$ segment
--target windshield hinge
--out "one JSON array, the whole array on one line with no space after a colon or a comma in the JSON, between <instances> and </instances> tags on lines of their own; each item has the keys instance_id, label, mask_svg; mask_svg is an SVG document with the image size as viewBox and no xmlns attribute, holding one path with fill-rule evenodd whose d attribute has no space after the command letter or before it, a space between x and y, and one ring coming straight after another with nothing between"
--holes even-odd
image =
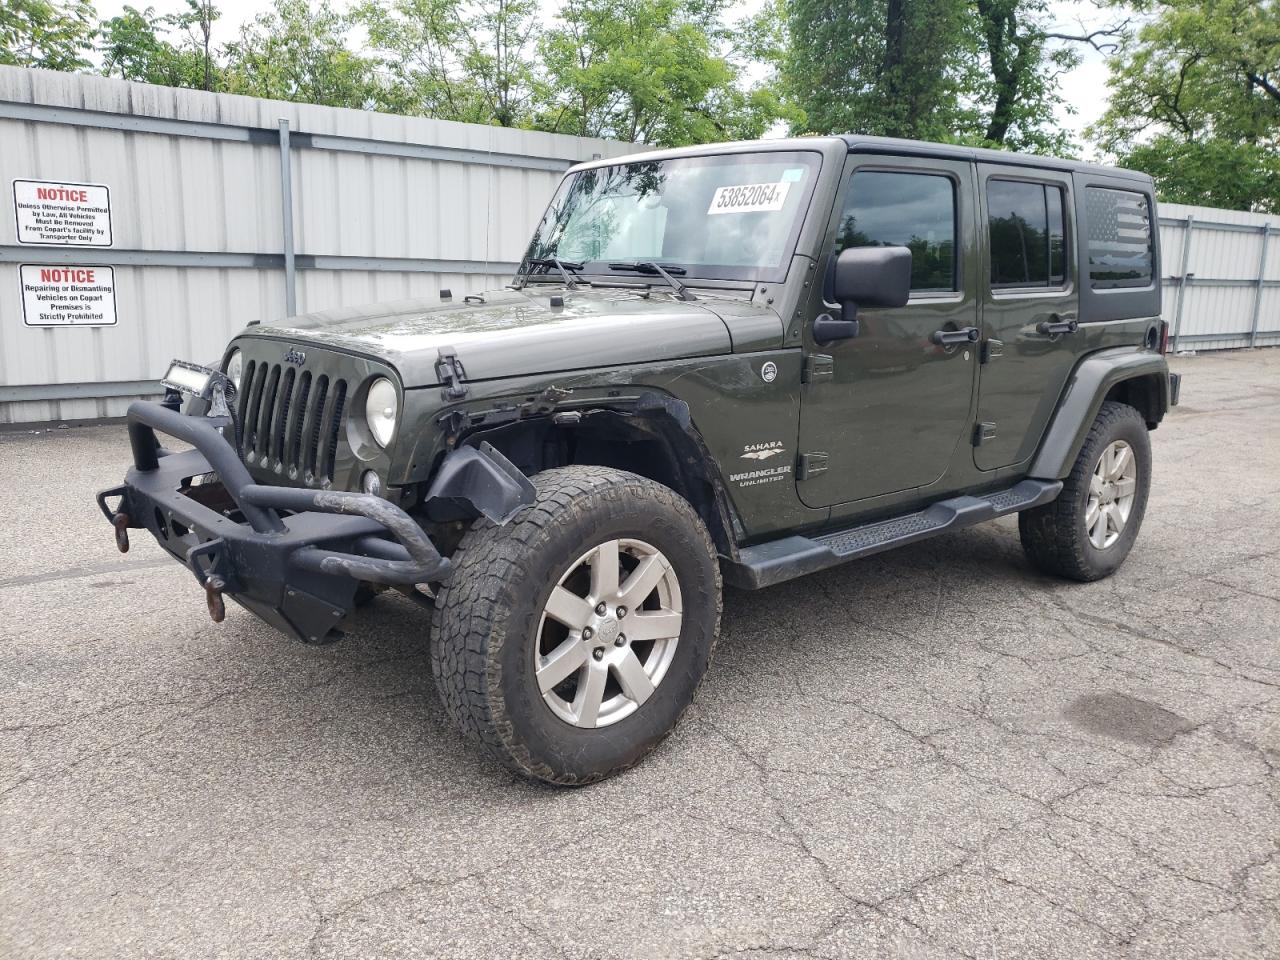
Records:
<instances>
[{"instance_id":1,"label":"windshield hinge","mask_svg":"<svg viewBox=\"0 0 1280 960\"><path fill-rule=\"evenodd\" d=\"M833 378L834 372L834 359L831 355L815 354L809 354L803 360L801 383L810 383L823 379Z\"/></svg>"},{"instance_id":2,"label":"windshield hinge","mask_svg":"<svg viewBox=\"0 0 1280 960\"><path fill-rule=\"evenodd\" d=\"M465 371L453 347L447 346L439 348L435 369L441 385L441 397L446 401L455 401L463 399L467 396L468 391L464 382L465 376Z\"/></svg>"}]
</instances>

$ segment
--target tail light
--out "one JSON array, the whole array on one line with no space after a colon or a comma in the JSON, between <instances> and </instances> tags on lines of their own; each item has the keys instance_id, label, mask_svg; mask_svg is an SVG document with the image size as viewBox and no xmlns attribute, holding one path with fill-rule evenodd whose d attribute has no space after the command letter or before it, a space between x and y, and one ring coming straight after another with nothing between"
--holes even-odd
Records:
<instances>
[{"instance_id":1,"label":"tail light","mask_svg":"<svg viewBox=\"0 0 1280 960\"><path fill-rule=\"evenodd\" d=\"M1160 326L1158 351L1161 355L1165 355L1168 349L1169 335L1169 325L1166 321L1161 321Z\"/></svg>"}]
</instances>

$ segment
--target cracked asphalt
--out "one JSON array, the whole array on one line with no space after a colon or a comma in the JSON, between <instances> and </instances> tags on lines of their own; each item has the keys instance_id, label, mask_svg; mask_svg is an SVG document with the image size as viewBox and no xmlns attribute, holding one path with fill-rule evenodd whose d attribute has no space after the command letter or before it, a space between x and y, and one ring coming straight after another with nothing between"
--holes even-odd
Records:
<instances>
[{"instance_id":1,"label":"cracked asphalt","mask_svg":"<svg viewBox=\"0 0 1280 960\"><path fill-rule=\"evenodd\" d=\"M424 615L399 598L379 598L340 645L311 649L282 638L230 604L225 624L210 624L196 583L146 538L121 557L91 495L122 476L128 449L121 426L0 435L0 942L4 958L259 957L1047 957L1280 958L1280 350L1176 359L1184 402L1153 436L1156 479L1136 551L1115 578L1088 586L1053 581L1027 567L1010 519L961 532L756 594L729 593L718 654L697 702L675 734L639 768L596 787L566 792L518 782L460 741L442 713L428 673Z\"/></svg>"}]
</instances>

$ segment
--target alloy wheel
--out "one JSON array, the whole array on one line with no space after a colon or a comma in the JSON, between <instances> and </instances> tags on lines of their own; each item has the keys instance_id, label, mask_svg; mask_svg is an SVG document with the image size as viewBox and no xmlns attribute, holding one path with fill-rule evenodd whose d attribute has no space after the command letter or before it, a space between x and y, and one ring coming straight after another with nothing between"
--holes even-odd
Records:
<instances>
[{"instance_id":1,"label":"alloy wheel","mask_svg":"<svg viewBox=\"0 0 1280 960\"><path fill-rule=\"evenodd\" d=\"M613 539L595 546L576 560L554 586L540 619L534 653L534 675L545 704L561 719L577 727L596 728L615 723L636 712L654 693L672 663L683 620L680 586L674 568L658 548L638 539Z\"/></svg>"},{"instance_id":2,"label":"alloy wheel","mask_svg":"<svg viewBox=\"0 0 1280 960\"><path fill-rule=\"evenodd\" d=\"M1090 478L1089 494L1085 515L1085 527L1091 543L1097 549L1107 549L1120 539L1131 514L1137 488L1137 461L1132 447L1125 440L1116 440L1104 448Z\"/></svg>"}]
</instances>

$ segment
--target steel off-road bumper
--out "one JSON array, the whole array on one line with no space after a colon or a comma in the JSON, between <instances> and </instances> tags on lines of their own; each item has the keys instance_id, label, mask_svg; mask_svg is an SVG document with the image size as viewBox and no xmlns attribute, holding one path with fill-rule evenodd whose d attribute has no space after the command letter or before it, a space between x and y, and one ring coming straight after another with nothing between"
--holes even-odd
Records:
<instances>
[{"instance_id":1,"label":"steel off-road bumper","mask_svg":"<svg viewBox=\"0 0 1280 960\"><path fill-rule=\"evenodd\" d=\"M134 463L121 486L97 494L100 508L115 528L119 549L128 550L128 529L148 529L163 548L189 568L206 592L212 617L220 621L226 594L270 624L307 643L324 643L342 636L337 630L351 608L359 580L405 586L447 579L451 569L415 520L387 500L364 494L257 485L220 429L231 426L229 420L184 415L156 402L136 402L128 409L128 428ZM157 444L156 431L189 443L196 449L171 454ZM220 482L192 484L210 473Z\"/></svg>"}]
</instances>

